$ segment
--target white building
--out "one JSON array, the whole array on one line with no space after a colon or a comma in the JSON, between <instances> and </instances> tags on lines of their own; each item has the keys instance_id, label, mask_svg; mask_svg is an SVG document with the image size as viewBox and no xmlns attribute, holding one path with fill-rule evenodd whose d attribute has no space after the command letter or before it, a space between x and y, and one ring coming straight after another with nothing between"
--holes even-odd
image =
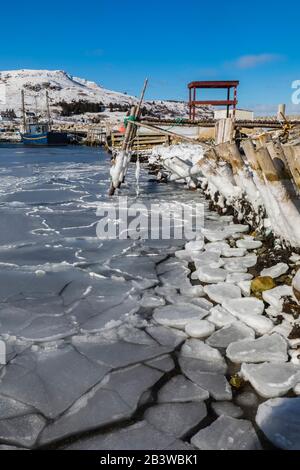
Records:
<instances>
[{"instance_id":1,"label":"white building","mask_svg":"<svg viewBox=\"0 0 300 470\"><path fill-rule=\"evenodd\" d=\"M249 120L253 121L254 119L254 112L249 110L240 109L236 109L236 113L235 116L237 120ZM221 119L223 119L227 117L227 110L225 109L219 109L214 111L214 117L216 120ZM230 109L230 117L232 117L233 113L233 109Z\"/></svg>"}]
</instances>

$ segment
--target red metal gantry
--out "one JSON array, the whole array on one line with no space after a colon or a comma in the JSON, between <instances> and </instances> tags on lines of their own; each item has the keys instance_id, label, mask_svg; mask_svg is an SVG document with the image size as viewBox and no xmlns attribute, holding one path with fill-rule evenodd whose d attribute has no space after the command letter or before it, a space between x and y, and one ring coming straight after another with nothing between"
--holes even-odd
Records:
<instances>
[{"instance_id":1,"label":"red metal gantry","mask_svg":"<svg viewBox=\"0 0 300 470\"><path fill-rule=\"evenodd\" d=\"M239 84L239 81L195 81L188 84L189 91L189 114L190 120L195 121L196 115L196 107L202 105L223 106L227 106L227 117L229 117L230 110L230 106L234 107L233 108L233 118L235 117L236 107L238 102L237 97L237 88ZM227 100L210 100L200 101L196 100L196 89L227 89ZM232 87L234 91L234 96L231 100L231 91Z\"/></svg>"}]
</instances>

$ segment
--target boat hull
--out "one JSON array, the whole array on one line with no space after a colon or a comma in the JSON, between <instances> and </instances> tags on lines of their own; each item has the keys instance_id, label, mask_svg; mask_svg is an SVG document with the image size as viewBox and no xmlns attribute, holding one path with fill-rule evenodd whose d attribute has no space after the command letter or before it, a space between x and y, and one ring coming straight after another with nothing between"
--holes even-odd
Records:
<instances>
[{"instance_id":1,"label":"boat hull","mask_svg":"<svg viewBox=\"0 0 300 470\"><path fill-rule=\"evenodd\" d=\"M68 144L68 137L66 133L53 132L48 132L37 134L31 134L27 133L21 134L23 144L30 146L63 146Z\"/></svg>"}]
</instances>

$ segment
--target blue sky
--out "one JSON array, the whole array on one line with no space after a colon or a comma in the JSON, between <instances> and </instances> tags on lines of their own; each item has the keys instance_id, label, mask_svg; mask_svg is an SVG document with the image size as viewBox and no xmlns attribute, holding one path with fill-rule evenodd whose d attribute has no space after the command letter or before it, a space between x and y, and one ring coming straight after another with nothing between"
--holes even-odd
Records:
<instances>
[{"instance_id":1,"label":"blue sky","mask_svg":"<svg viewBox=\"0 0 300 470\"><path fill-rule=\"evenodd\" d=\"M300 105L293 106L291 100L292 90L291 85L294 80L300 80L299 35L300 1L290 0L286 3L254 0L250 2L216 0L212 2L197 0L151 0L147 2L132 0L97 1L73 2L66 0L44 2L33 0L26 2L17 0L1 4L0 56L0 70L27 68L63 69L74 75L96 81L105 87L137 95L145 77L149 77L150 83L147 99L187 99L187 85L189 81L207 79L239 79L241 83L239 93L240 107L248 107L272 112L279 102L286 102L291 110L300 112Z\"/></svg>"}]
</instances>

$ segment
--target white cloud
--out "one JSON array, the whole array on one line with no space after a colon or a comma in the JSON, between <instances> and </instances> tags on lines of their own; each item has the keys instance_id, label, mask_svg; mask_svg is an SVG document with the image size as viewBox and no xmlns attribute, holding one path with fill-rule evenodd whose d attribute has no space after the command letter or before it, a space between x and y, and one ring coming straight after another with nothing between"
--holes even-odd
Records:
<instances>
[{"instance_id":1,"label":"white cloud","mask_svg":"<svg viewBox=\"0 0 300 470\"><path fill-rule=\"evenodd\" d=\"M249 55L245 55L240 57L234 62L236 67L240 69L245 69L254 68L261 65L273 62L275 62L282 59L283 58L281 55L277 54L263 53L264 54Z\"/></svg>"}]
</instances>

